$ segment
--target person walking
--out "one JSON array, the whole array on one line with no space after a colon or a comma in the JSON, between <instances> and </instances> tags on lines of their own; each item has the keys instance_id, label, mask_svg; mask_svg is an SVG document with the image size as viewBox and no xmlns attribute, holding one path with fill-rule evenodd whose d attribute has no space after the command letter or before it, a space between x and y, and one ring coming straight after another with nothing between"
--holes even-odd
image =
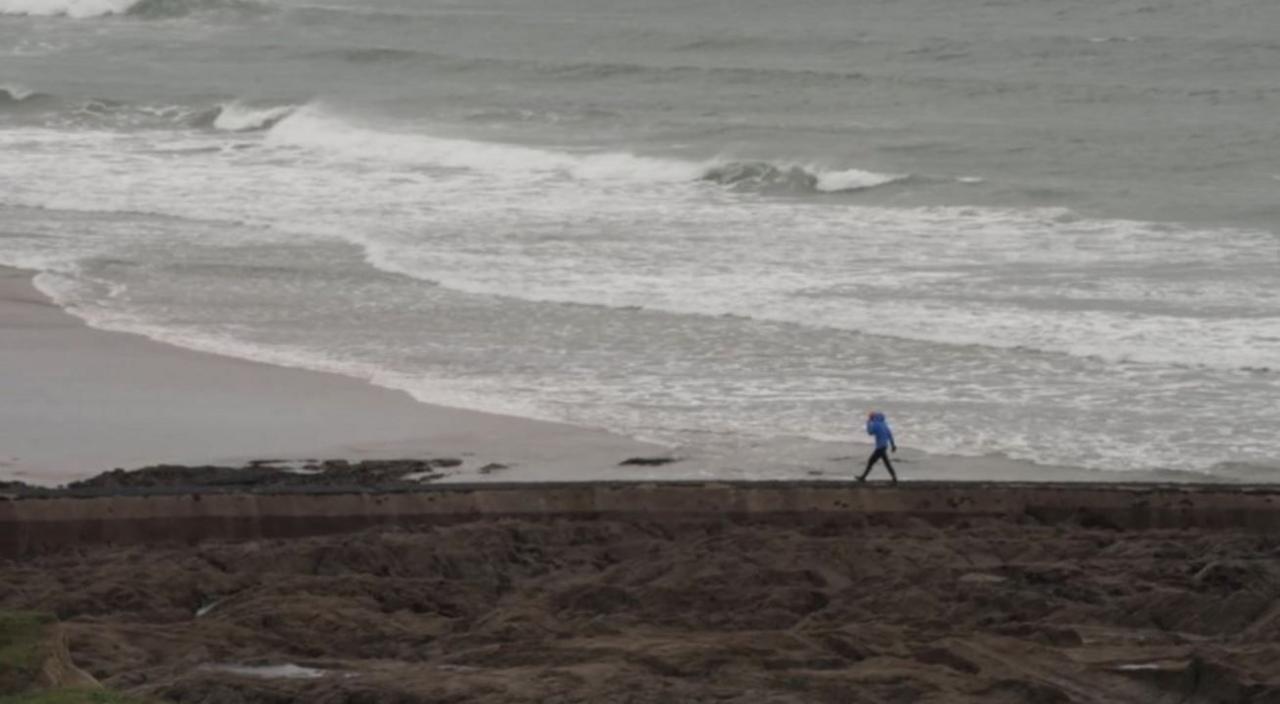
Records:
<instances>
[{"instance_id":1,"label":"person walking","mask_svg":"<svg viewBox=\"0 0 1280 704\"><path fill-rule=\"evenodd\" d=\"M866 428L867 434L875 436L875 449L867 461L865 471L857 478L859 482L864 482L877 461L882 461L890 474L893 484L898 483L895 471L888 455L889 450L895 453L897 449L893 434L883 413L876 411L869 412Z\"/></svg>"}]
</instances>

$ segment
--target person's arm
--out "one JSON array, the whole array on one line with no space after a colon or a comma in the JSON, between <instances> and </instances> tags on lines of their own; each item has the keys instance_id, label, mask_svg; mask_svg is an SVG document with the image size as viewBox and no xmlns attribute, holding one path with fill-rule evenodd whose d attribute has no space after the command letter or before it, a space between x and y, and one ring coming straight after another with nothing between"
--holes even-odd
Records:
<instances>
[{"instance_id":1,"label":"person's arm","mask_svg":"<svg viewBox=\"0 0 1280 704\"><path fill-rule=\"evenodd\" d=\"M886 424L886 429L890 442L891 450L896 453L897 449L896 444L891 428Z\"/></svg>"}]
</instances>

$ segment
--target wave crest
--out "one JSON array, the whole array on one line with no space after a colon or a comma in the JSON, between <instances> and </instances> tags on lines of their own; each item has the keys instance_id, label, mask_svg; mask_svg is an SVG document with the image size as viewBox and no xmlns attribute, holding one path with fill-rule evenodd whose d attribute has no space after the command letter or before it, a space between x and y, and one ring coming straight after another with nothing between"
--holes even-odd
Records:
<instances>
[{"instance_id":1,"label":"wave crest","mask_svg":"<svg viewBox=\"0 0 1280 704\"><path fill-rule=\"evenodd\" d=\"M640 156L624 152L579 154L519 145L435 136L417 133L385 130L357 125L311 106L294 111L268 131L267 143L274 146L300 147L356 159L473 170L505 175L526 174L565 175L584 180L614 180L656 182L692 181L698 177L700 166L691 162Z\"/></svg>"},{"instance_id":2,"label":"wave crest","mask_svg":"<svg viewBox=\"0 0 1280 704\"><path fill-rule=\"evenodd\" d=\"M125 15L144 18L169 18L183 16L195 12L217 10L263 11L265 7L251 0L0 0L0 15L49 16L63 16L74 19L79 19L117 15Z\"/></svg>"},{"instance_id":3,"label":"wave crest","mask_svg":"<svg viewBox=\"0 0 1280 704\"><path fill-rule=\"evenodd\" d=\"M125 13L138 0L0 0L0 15L51 16L65 16L71 18L85 18Z\"/></svg>"},{"instance_id":4,"label":"wave crest","mask_svg":"<svg viewBox=\"0 0 1280 704\"><path fill-rule=\"evenodd\" d=\"M814 192L836 193L863 190L906 180L910 176L895 174L884 174L856 169L838 170L825 170L808 168L797 165L779 165L762 161L730 162L711 167L702 175L702 179L738 190L764 193L777 192L805 193Z\"/></svg>"},{"instance_id":5,"label":"wave crest","mask_svg":"<svg viewBox=\"0 0 1280 704\"><path fill-rule=\"evenodd\" d=\"M577 180L646 183L686 183L709 182L742 192L767 193L831 193L856 191L907 181L912 176L878 173L856 169L838 170L756 161L696 161L638 155L626 152L584 153L388 130L358 125L313 105L300 108L261 108L235 125L264 124L266 120L276 120L267 135L267 144L279 147L299 147L345 158L478 171L509 177L521 175L566 176ZM231 116L224 112L217 119L231 124Z\"/></svg>"},{"instance_id":6,"label":"wave crest","mask_svg":"<svg viewBox=\"0 0 1280 704\"><path fill-rule=\"evenodd\" d=\"M41 105L53 100L53 96L37 92L17 84L2 84L0 88L0 109L11 107L18 108Z\"/></svg>"},{"instance_id":7,"label":"wave crest","mask_svg":"<svg viewBox=\"0 0 1280 704\"><path fill-rule=\"evenodd\" d=\"M192 126L210 128L221 131L236 132L245 132L269 129L292 114L300 106L291 104L281 105L253 105L238 101L231 101L197 114L191 121Z\"/></svg>"},{"instance_id":8,"label":"wave crest","mask_svg":"<svg viewBox=\"0 0 1280 704\"><path fill-rule=\"evenodd\" d=\"M0 85L0 104L10 102L21 102L34 95L34 92L20 85Z\"/></svg>"}]
</instances>

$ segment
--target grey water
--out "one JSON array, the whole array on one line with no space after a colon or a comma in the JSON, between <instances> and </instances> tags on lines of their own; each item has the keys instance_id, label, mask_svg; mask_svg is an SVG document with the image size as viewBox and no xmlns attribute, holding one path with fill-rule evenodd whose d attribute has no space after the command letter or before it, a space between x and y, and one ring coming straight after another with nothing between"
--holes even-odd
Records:
<instances>
[{"instance_id":1,"label":"grey water","mask_svg":"<svg viewBox=\"0 0 1280 704\"><path fill-rule=\"evenodd\" d=\"M1035 0L844 2L525 0L520 2L223 0L0 0L0 263L40 269L38 285L90 324L231 355L358 376L432 402L587 424L684 447L728 449L863 442L858 420L872 406L888 411L906 445L928 451L1114 470L1176 469L1213 474L1280 467L1280 4L1258 0L1124 0L1103 5Z\"/></svg>"}]
</instances>

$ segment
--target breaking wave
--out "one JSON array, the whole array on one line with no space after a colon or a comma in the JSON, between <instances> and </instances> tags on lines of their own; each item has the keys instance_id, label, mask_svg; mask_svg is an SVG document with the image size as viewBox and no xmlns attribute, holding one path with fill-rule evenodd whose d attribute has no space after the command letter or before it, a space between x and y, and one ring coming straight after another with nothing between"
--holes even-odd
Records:
<instances>
[{"instance_id":1,"label":"breaking wave","mask_svg":"<svg viewBox=\"0 0 1280 704\"><path fill-rule=\"evenodd\" d=\"M125 13L138 0L0 0L0 15L55 16L64 16L72 18L85 18Z\"/></svg>"},{"instance_id":2,"label":"breaking wave","mask_svg":"<svg viewBox=\"0 0 1280 704\"><path fill-rule=\"evenodd\" d=\"M31 90L21 85L13 84L0 85L0 109L29 107L43 105L53 100L53 96Z\"/></svg>"},{"instance_id":3,"label":"breaking wave","mask_svg":"<svg viewBox=\"0 0 1280 704\"><path fill-rule=\"evenodd\" d=\"M856 169L838 170L824 170L807 168L797 165L781 165L760 161L731 162L711 167L702 175L702 179L730 187L736 190L756 192L791 192L795 193L818 192L833 193L863 190L906 180L909 175L885 174Z\"/></svg>"},{"instance_id":4,"label":"breaking wave","mask_svg":"<svg viewBox=\"0 0 1280 704\"><path fill-rule=\"evenodd\" d=\"M906 181L910 175L876 173L857 169L824 169L758 161L736 161L721 159L698 161L636 155L628 152L582 153L386 130L356 125L312 105L300 109L289 106L256 110L233 118L226 111L217 116L227 124L265 126L265 120L277 120L266 137L269 146L300 147L357 159L479 171L508 176L520 174L562 175L581 180L626 181L645 183L711 182L737 191L761 193L832 193L856 191Z\"/></svg>"},{"instance_id":5,"label":"breaking wave","mask_svg":"<svg viewBox=\"0 0 1280 704\"><path fill-rule=\"evenodd\" d=\"M358 160L373 160L404 164L480 171L499 175L538 174L551 176L564 175L583 180L661 181L674 182L695 180L701 171L698 164L684 161L640 156L624 152L604 153L574 153L516 145L384 130L353 124L315 107L307 107L295 111L270 129L266 141L269 146L300 147Z\"/></svg>"},{"instance_id":6,"label":"breaking wave","mask_svg":"<svg viewBox=\"0 0 1280 704\"><path fill-rule=\"evenodd\" d=\"M16 85L0 85L0 104L21 102L36 94L34 92L22 86Z\"/></svg>"},{"instance_id":7,"label":"breaking wave","mask_svg":"<svg viewBox=\"0 0 1280 704\"><path fill-rule=\"evenodd\" d=\"M215 10L237 10L262 11L265 7L249 0L0 0L0 15L57 16L79 19L117 15L126 15L145 18L167 18L178 17L197 12Z\"/></svg>"},{"instance_id":8,"label":"breaking wave","mask_svg":"<svg viewBox=\"0 0 1280 704\"><path fill-rule=\"evenodd\" d=\"M239 101L231 101L197 114L192 121L193 126L210 128L221 131L236 132L245 132L269 129L292 114L300 106L291 104L268 106L246 104Z\"/></svg>"}]
</instances>

